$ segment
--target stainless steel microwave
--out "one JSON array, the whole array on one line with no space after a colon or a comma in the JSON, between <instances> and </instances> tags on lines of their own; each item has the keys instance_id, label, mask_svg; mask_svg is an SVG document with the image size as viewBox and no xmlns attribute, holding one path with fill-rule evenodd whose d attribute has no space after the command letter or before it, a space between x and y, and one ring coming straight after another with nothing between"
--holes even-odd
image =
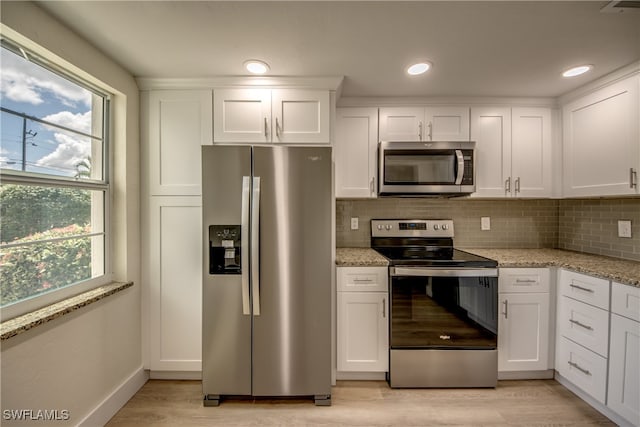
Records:
<instances>
[{"instance_id":1,"label":"stainless steel microwave","mask_svg":"<svg viewBox=\"0 0 640 427\"><path fill-rule=\"evenodd\" d=\"M384 141L379 143L378 195L383 196L412 196L463 195L475 192L475 142L394 142Z\"/></svg>"}]
</instances>

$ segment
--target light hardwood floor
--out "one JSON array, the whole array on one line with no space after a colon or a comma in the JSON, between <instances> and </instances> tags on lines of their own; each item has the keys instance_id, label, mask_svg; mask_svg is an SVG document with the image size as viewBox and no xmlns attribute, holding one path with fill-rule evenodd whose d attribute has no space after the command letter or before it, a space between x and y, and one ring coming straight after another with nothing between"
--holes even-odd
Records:
<instances>
[{"instance_id":1,"label":"light hardwood floor","mask_svg":"<svg viewBox=\"0 0 640 427\"><path fill-rule=\"evenodd\" d=\"M169 381L151 380L117 413L107 426L272 426L504 426L614 426L610 421L554 380L500 381L497 389L391 389L383 381L339 381L332 391L332 407L315 407L311 400L225 401L218 407L203 407L201 383L197 381Z\"/></svg>"}]
</instances>

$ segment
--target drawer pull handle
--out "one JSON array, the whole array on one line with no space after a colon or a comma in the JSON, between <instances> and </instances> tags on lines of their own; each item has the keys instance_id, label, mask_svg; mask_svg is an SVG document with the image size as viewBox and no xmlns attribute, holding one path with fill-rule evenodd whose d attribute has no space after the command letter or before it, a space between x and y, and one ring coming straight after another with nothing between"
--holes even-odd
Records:
<instances>
[{"instance_id":1,"label":"drawer pull handle","mask_svg":"<svg viewBox=\"0 0 640 427\"><path fill-rule=\"evenodd\" d=\"M533 279L518 279L517 278L516 283L536 283L537 281Z\"/></svg>"},{"instance_id":2,"label":"drawer pull handle","mask_svg":"<svg viewBox=\"0 0 640 427\"><path fill-rule=\"evenodd\" d=\"M570 322L585 329L592 331L594 330L593 327L586 325L578 321L571 319L569 319Z\"/></svg>"},{"instance_id":3,"label":"drawer pull handle","mask_svg":"<svg viewBox=\"0 0 640 427\"><path fill-rule=\"evenodd\" d=\"M504 308L503 314L505 319L509 318L508 317L508 300L504 300L503 302Z\"/></svg>"},{"instance_id":4,"label":"drawer pull handle","mask_svg":"<svg viewBox=\"0 0 640 427\"><path fill-rule=\"evenodd\" d=\"M568 360L568 364L578 370L587 375L591 376L592 374L588 370L581 367L577 364L573 362L569 361Z\"/></svg>"},{"instance_id":5,"label":"drawer pull handle","mask_svg":"<svg viewBox=\"0 0 640 427\"><path fill-rule=\"evenodd\" d=\"M361 279L355 278L357 279L353 279L353 282L358 283L370 283L374 281L371 279Z\"/></svg>"},{"instance_id":6,"label":"drawer pull handle","mask_svg":"<svg viewBox=\"0 0 640 427\"><path fill-rule=\"evenodd\" d=\"M573 288L575 288L584 291L592 293L594 293L594 290L592 289L587 288L572 284L568 285Z\"/></svg>"}]
</instances>

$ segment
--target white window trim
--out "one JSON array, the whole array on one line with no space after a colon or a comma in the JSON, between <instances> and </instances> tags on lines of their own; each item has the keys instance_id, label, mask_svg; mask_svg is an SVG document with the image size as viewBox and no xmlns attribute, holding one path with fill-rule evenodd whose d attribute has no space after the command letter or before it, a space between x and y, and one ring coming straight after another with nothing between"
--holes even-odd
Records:
<instances>
[{"instance_id":1,"label":"white window trim","mask_svg":"<svg viewBox=\"0 0 640 427\"><path fill-rule=\"evenodd\" d=\"M40 294L8 305L0 309L0 323L5 321L29 313L110 283L113 281L112 263L111 212L113 193L112 183L113 171L111 167L112 153L112 145L109 138L113 133L113 109L112 104L113 94L103 86L90 83L71 70L50 60L45 58L53 55L42 47L29 45L29 49L2 34L2 38L12 44L28 51L31 56L37 59L36 63L80 85L105 98L105 104L103 108L103 145L104 161L103 170L104 182L97 182L90 180L80 183L71 183L63 177L55 178L43 177L36 174L23 174L17 171L9 171L0 173L0 179L1 183L24 184L57 185L69 187L83 188L104 191L103 219L104 223L104 240L103 275ZM38 53L46 51L47 55L42 55Z\"/></svg>"}]
</instances>

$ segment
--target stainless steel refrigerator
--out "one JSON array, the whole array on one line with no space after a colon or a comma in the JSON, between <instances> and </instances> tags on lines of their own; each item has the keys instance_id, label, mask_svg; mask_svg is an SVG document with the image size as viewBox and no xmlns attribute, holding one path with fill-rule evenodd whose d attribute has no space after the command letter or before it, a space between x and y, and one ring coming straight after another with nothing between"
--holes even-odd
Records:
<instances>
[{"instance_id":1,"label":"stainless steel refrigerator","mask_svg":"<svg viewBox=\"0 0 640 427\"><path fill-rule=\"evenodd\" d=\"M202 147L202 193L204 234L203 285L203 329L203 390L205 406L217 406L224 396L312 396L317 405L331 405L331 244L332 202L331 147L235 146L214 145Z\"/></svg>"}]
</instances>

